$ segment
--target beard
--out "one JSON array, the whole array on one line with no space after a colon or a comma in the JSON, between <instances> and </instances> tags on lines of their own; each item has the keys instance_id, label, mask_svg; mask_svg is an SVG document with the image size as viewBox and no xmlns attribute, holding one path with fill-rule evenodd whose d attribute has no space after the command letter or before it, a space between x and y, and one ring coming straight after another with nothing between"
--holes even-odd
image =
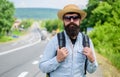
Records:
<instances>
[{"instance_id":1,"label":"beard","mask_svg":"<svg viewBox=\"0 0 120 77\"><path fill-rule=\"evenodd\" d=\"M70 24L66 25L64 25L65 30L67 34L70 38L72 38L78 35L78 34L80 30L80 26L72 22Z\"/></svg>"}]
</instances>

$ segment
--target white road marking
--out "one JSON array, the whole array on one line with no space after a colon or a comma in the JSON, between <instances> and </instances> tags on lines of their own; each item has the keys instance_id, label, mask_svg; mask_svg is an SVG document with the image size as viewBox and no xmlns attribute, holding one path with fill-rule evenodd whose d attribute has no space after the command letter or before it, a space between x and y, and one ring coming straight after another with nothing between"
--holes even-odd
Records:
<instances>
[{"instance_id":1,"label":"white road marking","mask_svg":"<svg viewBox=\"0 0 120 77\"><path fill-rule=\"evenodd\" d=\"M28 73L29 72L23 72L17 77L25 77Z\"/></svg>"},{"instance_id":2,"label":"white road marking","mask_svg":"<svg viewBox=\"0 0 120 77\"><path fill-rule=\"evenodd\" d=\"M35 64L34 65L39 63L39 61L35 61L31 64Z\"/></svg>"},{"instance_id":3,"label":"white road marking","mask_svg":"<svg viewBox=\"0 0 120 77\"><path fill-rule=\"evenodd\" d=\"M0 55L4 55L15 51L18 50L31 46L32 46L40 42L41 40L40 38L39 40L33 43L34 44L31 43L27 45L17 48L7 51L4 51L0 53Z\"/></svg>"}]
</instances>

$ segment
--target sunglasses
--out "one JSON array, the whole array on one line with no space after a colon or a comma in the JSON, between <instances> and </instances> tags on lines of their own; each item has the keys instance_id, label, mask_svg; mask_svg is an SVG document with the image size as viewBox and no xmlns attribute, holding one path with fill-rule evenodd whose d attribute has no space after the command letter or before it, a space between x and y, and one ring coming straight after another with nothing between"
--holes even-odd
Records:
<instances>
[{"instance_id":1,"label":"sunglasses","mask_svg":"<svg viewBox=\"0 0 120 77\"><path fill-rule=\"evenodd\" d=\"M72 21L70 20L73 19L73 21L78 21L80 18L80 16L64 16L63 19L68 22Z\"/></svg>"}]
</instances>

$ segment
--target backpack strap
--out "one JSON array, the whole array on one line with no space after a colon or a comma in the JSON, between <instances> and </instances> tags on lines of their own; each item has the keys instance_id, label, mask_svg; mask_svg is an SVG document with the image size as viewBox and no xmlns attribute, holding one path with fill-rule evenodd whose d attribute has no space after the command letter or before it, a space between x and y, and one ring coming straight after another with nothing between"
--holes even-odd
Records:
<instances>
[{"instance_id":1,"label":"backpack strap","mask_svg":"<svg viewBox=\"0 0 120 77\"><path fill-rule=\"evenodd\" d=\"M86 35L82 33L83 42L82 40L83 47L90 47L89 39L88 35ZM86 75L87 63L87 61L88 59L86 55L85 64L84 70L85 70L84 74Z\"/></svg>"},{"instance_id":2,"label":"backpack strap","mask_svg":"<svg viewBox=\"0 0 120 77\"><path fill-rule=\"evenodd\" d=\"M50 73L48 73L47 72L46 77L50 77Z\"/></svg>"},{"instance_id":3,"label":"backpack strap","mask_svg":"<svg viewBox=\"0 0 120 77\"><path fill-rule=\"evenodd\" d=\"M58 33L57 35L59 48L65 47L66 45L65 37L64 32L60 32L62 33Z\"/></svg>"},{"instance_id":4,"label":"backpack strap","mask_svg":"<svg viewBox=\"0 0 120 77\"><path fill-rule=\"evenodd\" d=\"M89 40L89 39L88 35L86 35L82 33L83 42L82 40L83 47L90 47Z\"/></svg>"},{"instance_id":5,"label":"backpack strap","mask_svg":"<svg viewBox=\"0 0 120 77\"><path fill-rule=\"evenodd\" d=\"M66 45L65 37L64 32L61 32L57 34L57 36L59 48L65 47ZM50 77L50 73L48 73L47 72L46 77ZM57 55L57 51L56 50L55 57Z\"/></svg>"}]
</instances>

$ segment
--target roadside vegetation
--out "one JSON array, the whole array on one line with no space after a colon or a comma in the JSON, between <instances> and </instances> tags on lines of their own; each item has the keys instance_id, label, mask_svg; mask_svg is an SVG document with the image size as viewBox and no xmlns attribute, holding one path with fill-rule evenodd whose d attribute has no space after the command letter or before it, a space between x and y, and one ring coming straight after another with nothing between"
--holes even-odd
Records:
<instances>
[{"instance_id":1,"label":"roadside vegetation","mask_svg":"<svg viewBox=\"0 0 120 77\"><path fill-rule=\"evenodd\" d=\"M89 18L95 17L94 18L93 20L89 20L89 22L96 22L94 26L94 30L90 33L90 35L92 39L96 49L97 49L98 53L102 54L103 56L107 57L108 61L109 59L111 63L120 71L120 21L119 23L120 19L120 11L117 10L120 10L120 1L116 0L114 1L106 1L100 2L97 6L97 7L92 10L92 14Z\"/></svg>"},{"instance_id":2,"label":"roadside vegetation","mask_svg":"<svg viewBox=\"0 0 120 77\"><path fill-rule=\"evenodd\" d=\"M32 19L23 19L20 25L21 28L27 29L33 24L34 20Z\"/></svg>"},{"instance_id":3,"label":"roadside vegetation","mask_svg":"<svg viewBox=\"0 0 120 77\"><path fill-rule=\"evenodd\" d=\"M4 35L5 35L9 32L10 32L11 27L14 22L14 20L15 20L13 15L15 10L13 3L10 2L6 0L0 0L0 38L2 38L3 37L4 39Z\"/></svg>"},{"instance_id":4,"label":"roadside vegetation","mask_svg":"<svg viewBox=\"0 0 120 77\"><path fill-rule=\"evenodd\" d=\"M1 0L0 5L0 11L3 11L1 12L0 13L0 42L6 42L14 39L19 37L19 35L21 35L25 34L25 33L30 26L32 25L33 21L32 19L25 19L21 21L18 22L16 18L14 17L15 9L13 3L7 0ZM16 24L18 25L13 25Z\"/></svg>"},{"instance_id":5,"label":"roadside vegetation","mask_svg":"<svg viewBox=\"0 0 120 77\"><path fill-rule=\"evenodd\" d=\"M53 31L57 31L59 28L59 31L62 31L63 29L63 24L61 20L57 19L52 19L54 20L43 20L41 24L40 25L45 28L47 29L47 31L51 33Z\"/></svg>"}]
</instances>

